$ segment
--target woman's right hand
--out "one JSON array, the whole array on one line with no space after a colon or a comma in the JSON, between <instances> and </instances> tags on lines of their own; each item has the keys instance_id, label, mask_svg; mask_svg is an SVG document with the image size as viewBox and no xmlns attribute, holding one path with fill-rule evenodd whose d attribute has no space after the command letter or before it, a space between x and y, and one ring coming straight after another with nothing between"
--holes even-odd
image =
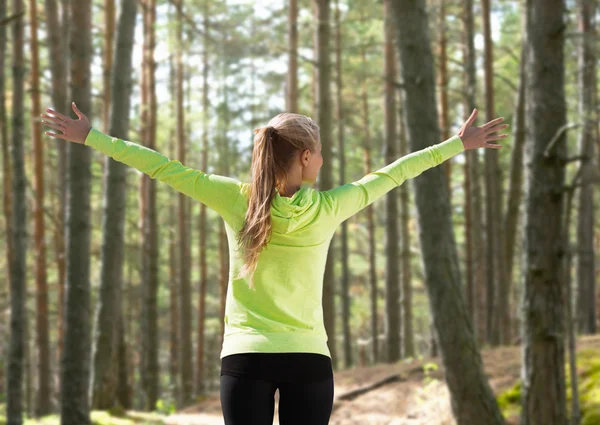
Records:
<instances>
[{"instance_id":1,"label":"woman's right hand","mask_svg":"<svg viewBox=\"0 0 600 425\"><path fill-rule=\"evenodd\" d=\"M463 142L465 150L480 148L480 147L489 148L500 149L502 145L488 143L491 141L504 139L508 134L491 135L491 134L510 126L508 124L498 125L498 124L505 119L503 117L497 118L480 127L471 127L472 124L477 114L477 109L474 109L471 115L463 125L457 135L460 137Z\"/></svg>"},{"instance_id":2,"label":"woman's right hand","mask_svg":"<svg viewBox=\"0 0 600 425\"><path fill-rule=\"evenodd\" d=\"M73 101L72 106L73 110L79 119L75 120L64 115L49 108L46 109L47 114L41 114L41 117L45 119L42 123L58 131L62 132L62 134L50 132L44 132L49 136L62 139L81 144L83 145L91 129L90 123L88 119L77 107Z\"/></svg>"}]
</instances>

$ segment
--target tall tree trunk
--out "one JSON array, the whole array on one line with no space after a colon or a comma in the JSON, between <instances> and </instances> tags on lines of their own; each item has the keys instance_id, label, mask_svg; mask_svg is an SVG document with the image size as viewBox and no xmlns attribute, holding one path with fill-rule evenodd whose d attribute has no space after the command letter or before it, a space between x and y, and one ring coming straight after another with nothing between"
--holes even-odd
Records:
<instances>
[{"instance_id":1,"label":"tall tree trunk","mask_svg":"<svg viewBox=\"0 0 600 425\"><path fill-rule=\"evenodd\" d=\"M179 274L180 288L179 295L180 303L179 307L180 315L179 321L180 329L180 351L179 355L181 390L181 407L185 407L191 403L193 395L193 385L194 381L192 357L191 328L191 287L187 254L188 238L188 231L186 223L187 200L185 195L179 193L178 216L179 240L179 253L180 263ZM183 86L184 82L183 43L183 24L182 1L180 1L178 6L176 54L176 103L178 154L178 160L185 164L186 156L185 112L184 105L184 95Z\"/></svg>"},{"instance_id":2,"label":"tall tree trunk","mask_svg":"<svg viewBox=\"0 0 600 425\"><path fill-rule=\"evenodd\" d=\"M105 34L103 81L104 92L103 115L104 131L109 131L110 119L111 91L111 72L113 64L113 54L114 48L113 44L115 27L115 0L105 0L104 8L105 18Z\"/></svg>"},{"instance_id":3,"label":"tall tree trunk","mask_svg":"<svg viewBox=\"0 0 600 425\"><path fill-rule=\"evenodd\" d=\"M102 232L103 236L101 251L101 268L99 298L95 317L92 356L93 365L91 382L92 406L96 409L110 409L114 404L118 377L114 365L118 364L119 331L118 326L121 319L122 278L124 251L124 228L126 205L126 166L106 156L105 163L105 176ZM117 48L112 73L112 110L109 134L114 137L127 140L129 131L129 114L131 99L132 54L133 50L137 5L135 0L122 0L117 37Z\"/></svg>"},{"instance_id":4,"label":"tall tree trunk","mask_svg":"<svg viewBox=\"0 0 600 425\"><path fill-rule=\"evenodd\" d=\"M585 122L579 137L580 155L587 157L582 164L582 186L579 192L579 200L577 231L577 245L578 249L577 262L578 303L578 330L585 334L596 334L596 290L594 240L594 220L595 216L594 199L594 189L591 183L594 173L594 126L596 126L594 112L596 108L596 93L597 89L595 39L595 18L597 6L596 0L582 0L579 6L579 29L583 36L579 56L579 114Z\"/></svg>"},{"instance_id":5,"label":"tall tree trunk","mask_svg":"<svg viewBox=\"0 0 600 425\"><path fill-rule=\"evenodd\" d=\"M223 98L221 106L220 119L220 142L217 150L219 157L218 169L221 175L229 175L228 163L229 145L228 133L229 127L229 108L227 79L229 72L229 60L226 54L228 42L228 34L224 32L221 47L222 50L221 55L222 77L223 81L222 88L222 94ZM226 298L228 287L228 268L230 260L224 221L221 220L219 226L219 248L220 270L219 282L220 290L220 314L219 318L221 325L220 333L222 346L224 339L224 321L226 302Z\"/></svg>"},{"instance_id":6,"label":"tall tree trunk","mask_svg":"<svg viewBox=\"0 0 600 425\"><path fill-rule=\"evenodd\" d=\"M377 284L376 261L375 225L374 220L373 205L368 205L366 209L368 240L369 283L370 293L371 325L371 334L373 339L372 352L373 362L376 363L380 360L380 350L378 344L379 327L378 320L377 301L378 293ZM371 147L372 143L369 125L369 113L368 94L366 86L366 75L362 75L361 102L362 100L362 123L364 135L363 151L364 153L364 161L363 172L365 175L371 172ZM366 54L364 46L361 51L362 65L363 70L367 69Z\"/></svg>"},{"instance_id":7,"label":"tall tree trunk","mask_svg":"<svg viewBox=\"0 0 600 425\"><path fill-rule=\"evenodd\" d=\"M175 193L170 193L169 220L169 277L170 299L169 303L170 329L170 357L169 361L170 369L170 380L173 390L173 396L175 400L180 400L179 363L179 295L178 293L179 283L177 247L177 232L175 216L176 210L176 199L179 195ZM176 116L176 72L173 55L169 57L170 69L171 116ZM170 133L169 158L175 158L175 152L177 143L176 138L176 122ZM173 18L173 14L169 13L169 17Z\"/></svg>"},{"instance_id":8,"label":"tall tree trunk","mask_svg":"<svg viewBox=\"0 0 600 425\"><path fill-rule=\"evenodd\" d=\"M386 235L385 239L386 265L386 288L387 350L386 361L392 363L397 361L401 356L400 336L401 326L401 319L398 259L398 215L397 194L392 191L386 195ZM394 33L394 24L390 8L390 0L384 0L384 12L385 28L384 33L385 43L384 47L385 55L384 71L386 80L384 88L385 118L385 159L388 164L396 160L396 124L395 79L396 75L395 66Z\"/></svg>"},{"instance_id":9,"label":"tall tree trunk","mask_svg":"<svg viewBox=\"0 0 600 425\"><path fill-rule=\"evenodd\" d=\"M316 10L318 26L316 37L317 44L318 68L317 102L318 108L318 123L320 127L320 135L323 146L322 154L323 158L323 165L320 173L319 190L328 190L333 186L332 165L332 105L330 85L331 81L330 52L330 0L314 0L316 4ZM338 366L338 362L336 346L335 314L334 268L334 261L333 250L329 248L327 256L326 266L324 274L323 301L323 309L325 329L328 336L328 347L331 355L334 371Z\"/></svg>"},{"instance_id":10,"label":"tall tree trunk","mask_svg":"<svg viewBox=\"0 0 600 425\"><path fill-rule=\"evenodd\" d=\"M3 188L11 188L11 170L9 153L5 91L5 81L6 37L6 25L0 26L0 142L2 146L2 160ZM13 238L12 233L11 198L11 190L3 190L3 209L6 237L6 261L7 267L6 292L8 296L12 274ZM0 393L6 394L4 375L7 363L3 362L0 365ZM0 20L6 17L6 0L0 0ZM1 317L0 324L0 338L5 338L4 317ZM2 347L2 354L4 355L4 347Z\"/></svg>"},{"instance_id":11,"label":"tall tree trunk","mask_svg":"<svg viewBox=\"0 0 600 425\"><path fill-rule=\"evenodd\" d=\"M205 204L200 204L199 229L199 245L200 267L198 322L197 360L196 373L197 379L196 386L198 394L204 394L206 390L204 359L206 349L205 336L206 308L206 295L208 282L207 271L207 232L208 230ZM203 128L201 170L208 170L209 130L209 116L210 112L209 95L209 84L208 80L209 72L209 59L208 55L209 37L209 1L205 0L204 5L203 72Z\"/></svg>"},{"instance_id":12,"label":"tall tree trunk","mask_svg":"<svg viewBox=\"0 0 600 425\"><path fill-rule=\"evenodd\" d=\"M298 113L298 26L297 22L298 18L298 0L289 0L289 15L288 19L289 33L289 63L288 74L287 101L287 108L288 112Z\"/></svg>"},{"instance_id":13,"label":"tall tree trunk","mask_svg":"<svg viewBox=\"0 0 600 425\"><path fill-rule=\"evenodd\" d=\"M474 329L478 344L483 346L486 336L486 310L485 251L482 207L483 203L481 189L479 150L468 150L466 154L466 174L465 181L469 183L466 192L467 204L466 209L468 214L467 225L469 229L466 237L472 236L467 244L471 253L470 258L471 270L469 275L471 279L473 305L472 305ZM465 82L467 96L464 120L468 118L469 112L476 107L477 78L476 73L476 52L474 42L473 0L465 0L464 12L465 40L465 61L466 65Z\"/></svg>"},{"instance_id":14,"label":"tall tree trunk","mask_svg":"<svg viewBox=\"0 0 600 425\"><path fill-rule=\"evenodd\" d=\"M565 181L566 134L562 129L566 122L566 107L564 85L564 55L563 50L566 25L563 20L564 0L532 0L527 2L527 54L528 62L526 115L527 119L527 138L530 142L526 150L527 178L524 250L524 290L522 311L523 329L522 412L521 425L563 425L567 422L564 361L563 266L564 245L562 227L564 181Z\"/></svg>"},{"instance_id":15,"label":"tall tree trunk","mask_svg":"<svg viewBox=\"0 0 600 425\"><path fill-rule=\"evenodd\" d=\"M12 241L13 253L11 261L10 295L11 303L10 336L7 373L7 400L6 413L7 425L21 425L23 421L23 403L22 384L24 376L24 367L26 304L26 244L27 240L26 229L26 181L24 165L24 125L23 121L24 111L24 96L23 19L18 17L12 24L12 43L13 47L12 58L13 81L12 88L13 93L12 108L12 165L13 169L12 184ZM12 12L16 14L25 9L22 0L12 0Z\"/></svg>"},{"instance_id":16,"label":"tall tree trunk","mask_svg":"<svg viewBox=\"0 0 600 425\"><path fill-rule=\"evenodd\" d=\"M409 193L410 185L401 185L399 189L400 195L401 233L402 289L402 313L403 335L404 357L416 357L416 352L414 340L412 293L412 276L410 236L409 226L410 218ZM408 154L407 140L406 135L406 128L403 124L403 111L400 104L398 104L399 148L399 155L404 156Z\"/></svg>"},{"instance_id":17,"label":"tall tree trunk","mask_svg":"<svg viewBox=\"0 0 600 425\"><path fill-rule=\"evenodd\" d=\"M440 71L439 76L440 98L439 106L440 116L440 126L442 139L446 140L450 137L449 130L448 86L447 55L447 40L446 17L446 0L439 0L440 13L439 40L439 63ZM451 203L452 201L451 170L451 160L447 160L442 166L446 175L450 198Z\"/></svg>"},{"instance_id":18,"label":"tall tree trunk","mask_svg":"<svg viewBox=\"0 0 600 425\"><path fill-rule=\"evenodd\" d=\"M69 2L65 0L62 3L62 20L59 20L59 13L57 0L45 0L46 22L46 29L48 36L49 57L51 73L51 98L55 110L65 114L69 114L67 75L67 59L69 55L68 43L69 35ZM59 196L57 201L55 233L54 237L56 254L58 290L58 329L56 358L60 361L62 354L64 335L64 309L66 266L65 247L65 219L67 186L66 179L67 143L58 138L55 143L57 162L57 184Z\"/></svg>"},{"instance_id":19,"label":"tall tree trunk","mask_svg":"<svg viewBox=\"0 0 600 425\"><path fill-rule=\"evenodd\" d=\"M571 266L571 259L574 248L571 244L570 228L573 199L577 181L581 176L582 167L580 168L566 192L567 198L565 204L565 220L563 226L563 236L566 249L563 268L564 274L565 299L566 313L565 323L568 343L569 364L571 395L571 418L570 425L579 425L581 418L581 414L579 401L576 351L576 340L575 321L572 312L573 308L572 297Z\"/></svg>"},{"instance_id":20,"label":"tall tree trunk","mask_svg":"<svg viewBox=\"0 0 600 425\"><path fill-rule=\"evenodd\" d=\"M143 221L142 244L143 248L142 261L142 289L143 293L142 310L142 346L143 354L142 373L143 405L145 410L154 410L157 401L159 396L160 386L158 354L159 349L158 320L158 257L156 203L156 181L145 174L142 178L143 183L142 194L145 199L145 211L143 215ZM148 0L144 5L144 86L142 90L145 94L146 106L145 110L146 118L143 122L143 139L149 148L155 149L156 131L156 115L157 109L155 79L155 63L154 59L155 41L154 25L156 20L156 0Z\"/></svg>"},{"instance_id":21,"label":"tall tree trunk","mask_svg":"<svg viewBox=\"0 0 600 425\"><path fill-rule=\"evenodd\" d=\"M462 291L447 183L443 172L438 166L413 179L418 214L420 223L419 232L425 267L425 279L435 326L437 333L446 380L451 394L453 412L458 425L500 424L504 422L494 396L484 373L481 357L472 330ZM435 77L431 47L428 32L428 20L424 1L394 0L391 8L396 19L401 68L404 84L402 90L405 120L412 152L425 148L433 143L439 143L440 136L435 97Z\"/></svg>"},{"instance_id":22,"label":"tall tree trunk","mask_svg":"<svg viewBox=\"0 0 600 425\"><path fill-rule=\"evenodd\" d=\"M90 298L89 268L90 262L90 168L91 150L86 146L68 142L68 199L66 215L67 241L66 311L64 348L62 359L61 398L61 424L66 425L75 423L83 425L90 423L89 400L88 393L90 365L90 316L89 312ZM71 62L72 99L83 113L91 115L91 59L92 55L91 30L91 0L80 0L71 2L71 16L73 20L71 27Z\"/></svg>"},{"instance_id":23,"label":"tall tree trunk","mask_svg":"<svg viewBox=\"0 0 600 425\"><path fill-rule=\"evenodd\" d=\"M520 207L522 201L523 171L523 156L525 140L525 107L526 67L525 44L523 41L522 48L520 70L520 79L515 108L515 117L513 125L514 142L511 151L510 179L506 211L504 218L503 232L504 236L504 250L506 262L506 286L507 296L511 296L515 244L518 227ZM519 331L515 327L512 315L509 315L508 322L504 324L510 328L509 335L517 335ZM525 13L523 13L522 24L522 33L525 41L526 30ZM505 340L504 343L509 344L512 340Z\"/></svg>"},{"instance_id":24,"label":"tall tree trunk","mask_svg":"<svg viewBox=\"0 0 600 425\"><path fill-rule=\"evenodd\" d=\"M497 222L495 218L499 211L497 194L495 190L495 183L498 152L487 148L484 152L485 164L485 186L486 196L485 200L486 212L486 233L488 250L486 251L488 268L486 269L487 275L487 302L486 309L487 315L486 319L487 341L493 345L498 345L500 341L500 328L501 302L502 292L499 287L502 283L498 281L496 272L499 266L498 234L496 226ZM489 0L482 0L483 32L485 51L484 60L485 76L484 80L486 108L486 121L493 119L494 113L493 66L493 56L490 23Z\"/></svg>"},{"instance_id":25,"label":"tall tree trunk","mask_svg":"<svg viewBox=\"0 0 600 425\"><path fill-rule=\"evenodd\" d=\"M341 261L342 273L340 281L341 287L342 309L343 336L344 340L344 367L349 368L353 365L352 350L352 338L350 324L351 298L349 292L350 277L348 245L348 224L346 220L341 224L342 229L340 237L341 247ZM335 39L336 61L337 126L338 134L339 176L340 185L346 184L345 159L345 120L343 100L342 57L342 41L340 11L339 0L336 0L335 19L336 26Z\"/></svg>"},{"instance_id":26,"label":"tall tree trunk","mask_svg":"<svg viewBox=\"0 0 600 425\"><path fill-rule=\"evenodd\" d=\"M36 117L32 123L32 135L34 150L35 175L34 184L34 189L36 193L34 207L35 270L36 284L36 322L37 334L36 343L38 352L37 375L37 397L36 416L48 415L52 411L51 398L50 347L48 324L48 296L46 262L45 230L44 219L44 201L45 197L44 176L44 150L41 138L41 124L37 117L41 115L39 80L39 55L37 31L38 26L37 9L37 4L35 0L29 0L30 34L31 60L31 92L32 96L31 113L32 117Z\"/></svg>"}]
</instances>

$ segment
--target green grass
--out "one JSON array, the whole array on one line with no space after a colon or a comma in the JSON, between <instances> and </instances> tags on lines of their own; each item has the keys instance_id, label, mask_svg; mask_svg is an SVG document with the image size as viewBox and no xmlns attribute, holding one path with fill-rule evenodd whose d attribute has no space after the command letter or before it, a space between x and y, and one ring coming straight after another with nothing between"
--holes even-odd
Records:
<instances>
[{"instance_id":1,"label":"green grass","mask_svg":"<svg viewBox=\"0 0 600 425\"><path fill-rule=\"evenodd\" d=\"M581 425L600 425L600 353L592 349L580 351L577 356L577 369L581 416ZM519 382L512 387L498 396L498 402L503 414L506 418L520 415L521 405L521 382ZM571 390L569 366L565 365L566 382L567 408L569 416L571 415L571 402L572 394Z\"/></svg>"}]
</instances>

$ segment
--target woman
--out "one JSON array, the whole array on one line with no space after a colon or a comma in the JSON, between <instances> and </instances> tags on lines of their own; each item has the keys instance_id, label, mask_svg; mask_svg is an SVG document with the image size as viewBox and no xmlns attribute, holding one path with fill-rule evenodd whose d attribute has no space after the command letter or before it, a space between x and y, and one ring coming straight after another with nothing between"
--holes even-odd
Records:
<instances>
[{"instance_id":1,"label":"woman","mask_svg":"<svg viewBox=\"0 0 600 425\"><path fill-rule=\"evenodd\" d=\"M252 424L263 425L272 424L274 412L274 392L280 389L279 416L281 425L326 425L331 415L334 391L333 373L323 320L322 301L323 278L329 245L338 225L397 186L465 150L482 147L498 149L503 146L488 143L508 136L491 134L509 126L499 124L504 118L497 118L480 127L470 127L478 113L475 109L456 135L443 142L404 156L354 182L324 191L300 186L304 183L314 184L323 162L318 125L304 115L284 113L273 118L266 127L256 130L252 159L252 184L244 183L232 178L205 173L185 166L141 145L108 136L91 127L87 117L73 104L77 121L47 108L43 123L59 132L45 132L50 136L90 146L117 160L167 184L216 211L225 221L231 261L224 320L225 332L221 355L220 397L226 425Z\"/></svg>"}]
</instances>

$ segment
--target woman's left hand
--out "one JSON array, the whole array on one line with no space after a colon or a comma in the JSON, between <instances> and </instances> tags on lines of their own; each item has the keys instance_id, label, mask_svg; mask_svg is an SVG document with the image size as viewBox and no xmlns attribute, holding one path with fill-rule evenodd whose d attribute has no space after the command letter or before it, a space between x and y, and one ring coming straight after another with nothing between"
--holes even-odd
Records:
<instances>
[{"instance_id":1,"label":"woman's left hand","mask_svg":"<svg viewBox=\"0 0 600 425\"><path fill-rule=\"evenodd\" d=\"M91 129L90 123L88 119L77 107L73 101L72 106L73 110L79 119L76 120L63 115L49 108L46 109L47 114L40 114L45 120L40 121L44 124L62 133L63 134L52 132L45 132L45 134L54 137L81 144L83 145Z\"/></svg>"}]
</instances>

